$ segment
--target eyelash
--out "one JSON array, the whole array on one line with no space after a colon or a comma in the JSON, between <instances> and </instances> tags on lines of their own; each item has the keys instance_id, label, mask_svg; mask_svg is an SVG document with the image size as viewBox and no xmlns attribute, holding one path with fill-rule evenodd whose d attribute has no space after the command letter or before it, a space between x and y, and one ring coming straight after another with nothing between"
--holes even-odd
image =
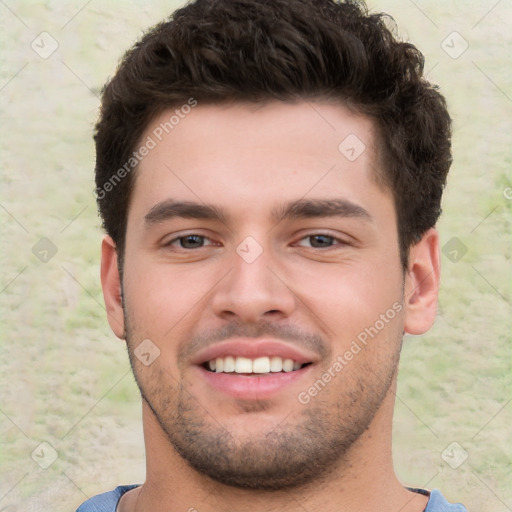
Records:
<instances>
[{"instance_id":1,"label":"eyelash","mask_svg":"<svg viewBox=\"0 0 512 512\"><path fill-rule=\"evenodd\" d=\"M301 242L307 239L311 239L315 237L324 237L329 239L333 241L334 245L327 247L308 247L313 249L328 250L334 248L338 245L339 246L344 246L349 245L348 243L327 233L315 233L304 236L295 243ZM165 244L165 247L173 247L174 244L179 242L185 239L195 237L212 242L212 243L207 246L216 245L211 239L206 236L195 233L191 233L174 238L172 240ZM179 247L178 249L187 251L191 251L194 249L200 249L206 246L202 244L200 247L192 248Z\"/></svg>"},{"instance_id":2,"label":"eyelash","mask_svg":"<svg viewBox=\"0 0 512 512\"><path fill-rule=\"evenodd\" d=\"M205 236L206 235L200 235L195 233L191 233L189 234L183 235L179 237L177 237L165 244L165 247L172 247L175 243L188 238L196 237L200 238L204 240L209 240L211 243L211 239ZM180 247L180 249L187 250L192 250L182 247ZM204 245L202 245L198 248L200 248L204 247Z\"/></svg>"},{"instance_id":3,"label":"eyelash","mask_svg":"<svg viewBox=\"0 0 512 512\"><path fill-rule=\"evenodd\" d=\"M300 242L307 239L311 239L317 237L323 237L332 240L333 245L326 247L310 247L316 249L320 249L327 250L336 248L338 246L344 246L348 245L346 242L330 234L326 233L320 233L315 233L304 236L298 241Z\"/></svg>"}]
</instances>

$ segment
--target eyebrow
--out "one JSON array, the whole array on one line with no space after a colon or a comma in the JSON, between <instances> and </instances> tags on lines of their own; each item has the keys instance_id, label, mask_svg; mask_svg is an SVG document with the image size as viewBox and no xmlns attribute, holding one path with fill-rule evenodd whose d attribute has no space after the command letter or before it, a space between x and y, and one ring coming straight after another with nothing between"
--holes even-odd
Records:
<instances>
[{"instance_id":1,"label":"eyebrow","mask_svg":"<svg viewBox=\"0 0 512 512\"><path fill-rule=\"evenodd\" d=\"M353 217L362 219L366 221L373 221L373 218L368 211L361 206L345 199L300 199L286 204L272 210L271 217L277 222L294 219L324 217ZM216 220L225 223L227 216L217 206L189 201L177 201L168 199L155 205L145 216L145 223L151 225L165 221L176 217L205 220Z\"/></svg>"},{"instance_id":2,"label":"eyebrow","mask_svg":"<svg viewBox=\"0 0 512 512\"><path fill-rule=\"evenodd\" d=\"M324 217L353 217L360 218L366 221L373 221L373 218L365 208L348 200L339 198L340 199L301 199L287 204L277 209L273 210L272 217L278 222L288 219L294 219Z\"/></svg>"},{"instance_id":3,"label":"eyebrow","mask_svg":"<svg viewBox=\"0 0 512 512\"><path fill-rule=\"evenodd\" d=\"M204 204L188 201L177 201L169 199L158 203L152 207L150 211L145 215L145 220L146 224L150 225L154 224L177 217L186 218L208 220L218 220L225 223L225 217L221 210L212 205Z\"/></svg>"}]
</instances>

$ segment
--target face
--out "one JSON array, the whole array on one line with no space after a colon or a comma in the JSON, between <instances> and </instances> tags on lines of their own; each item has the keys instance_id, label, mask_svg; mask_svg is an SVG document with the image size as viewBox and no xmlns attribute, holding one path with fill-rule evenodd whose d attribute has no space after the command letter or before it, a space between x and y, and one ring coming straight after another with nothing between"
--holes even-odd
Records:
<instances>
[{"instance_id":1,"label":"face","mask_svg":"<svg viewBox=\"0 0 512 512\"><path fill-rule=\"evenodd\" d=\"M404 294L404 274L400 262L395 211L390 192L379 187L373 177L378 165L372 121L335 104L319 103L284 104L276 102L257 107L246 105L216 106L199 104L160 141L154 134L173 112L165 112L148 127L142 140L152 137L156 143L139 165L128 216L123 281L124 311L114 293L116 271L111 243L104 243L103 281L111 325L119 336L125 331L132 366L151 420L164 432L171 448L199 472L223 483L245 488L274 489L296 486L314 480L340 464L369 425L382 404L395 377L408 308Z\"/></svg>"}]
</instances>

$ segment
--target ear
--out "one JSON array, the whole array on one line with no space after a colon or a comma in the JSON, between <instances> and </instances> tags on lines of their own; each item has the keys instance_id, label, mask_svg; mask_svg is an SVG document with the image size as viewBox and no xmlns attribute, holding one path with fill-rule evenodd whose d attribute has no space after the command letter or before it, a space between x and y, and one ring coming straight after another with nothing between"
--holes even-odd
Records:
<instances>
[{"instance_id":1,"label":"ear","mask_svg":"<svg viewBox=\"0 0 512 512\"><path fill-rule=\"evenodd\" d=\"M111 328L115 335L121 339L125 339L125 330L120 277L118 265L118 257L115 243L111 237L107 235L103 239L102 243L101 274L101 280L108 321Z\"/></svg>"},{"instance_id":2,"label":"ear","mask_svg":"<svg viewBox=\"0 0 512 512\"><path fill-rule=\"evenodd\" d=\"M435 229L431 228L422 236L421 240L410 249L408 267L405 282L405 314L404 331L409 334L422 334L428 331L435 321L440 275L439 236Z\"/></svg>"}]
</instances>

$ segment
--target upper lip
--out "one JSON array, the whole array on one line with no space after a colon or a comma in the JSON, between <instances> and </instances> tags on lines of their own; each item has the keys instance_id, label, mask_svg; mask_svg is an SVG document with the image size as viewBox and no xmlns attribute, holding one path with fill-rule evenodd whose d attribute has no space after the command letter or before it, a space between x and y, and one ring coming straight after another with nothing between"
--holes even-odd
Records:
<instances>
[{"instance_id":1,"label":"upper lip","mask_svg":"<svg viewBox=\"0 0 512 512\"><path fill-rule=\"evenodd\" d=\"M315 363L318 359L318 354L302 349L288 343L273 339L256 339L239 338L223 341L211 346L196 353L191 362L196 365L201 365L217 358L223 358L228 356L239 357L244 357L254 359L261 357L280 357L284 359L291 359L295 362L302 364L309 363Z\"/></svg>"}]
</instances>

